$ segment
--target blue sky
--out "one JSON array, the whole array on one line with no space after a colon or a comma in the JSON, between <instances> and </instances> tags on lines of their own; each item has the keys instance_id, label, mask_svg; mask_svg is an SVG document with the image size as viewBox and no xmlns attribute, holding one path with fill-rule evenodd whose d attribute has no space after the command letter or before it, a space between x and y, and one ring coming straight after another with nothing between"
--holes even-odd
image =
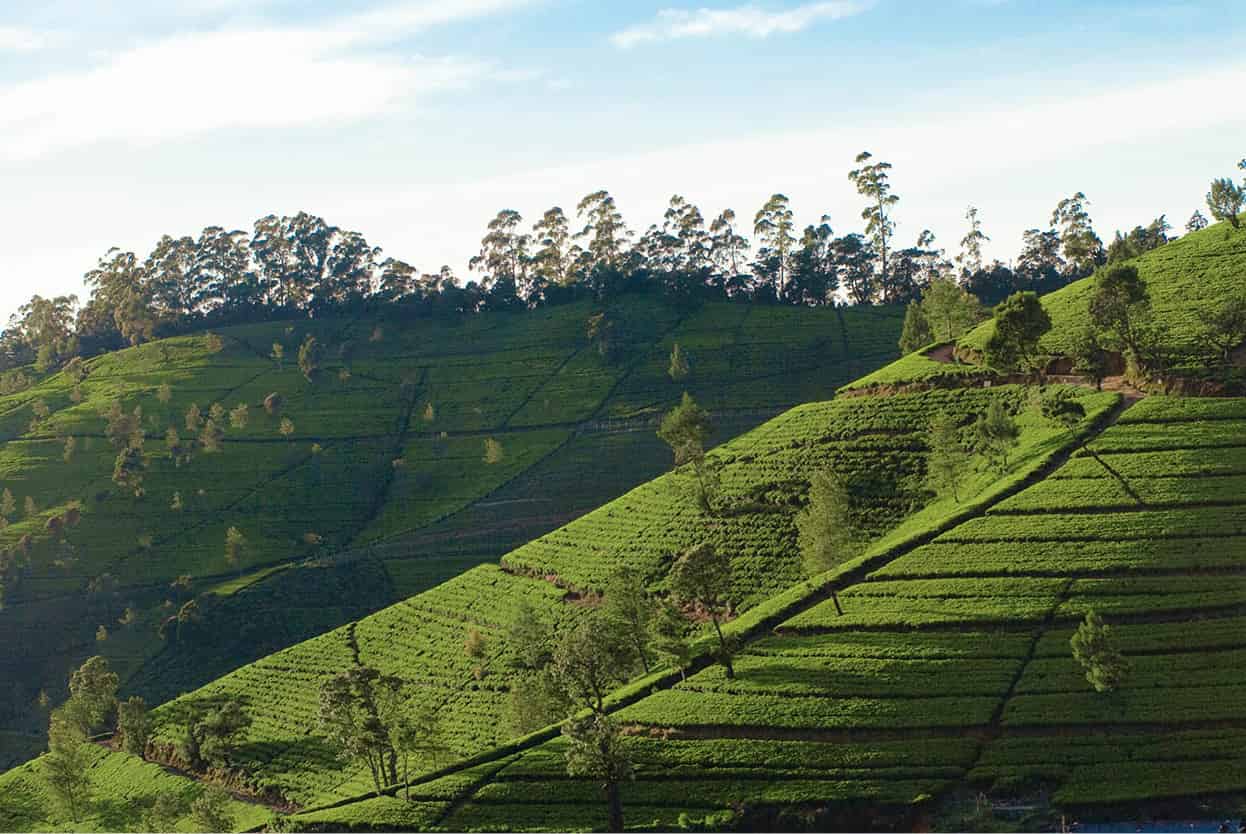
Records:
<instances>
[{"instance_id":1,"label":"blue sky","mask_svg":"<svg viewBox=\"0 0 1246 834\"><path fill-rule=\"evenodd\" d=\"M1102 237L1165 212L1177 227L1200 205L1209 178L1234 174L1236 160L1246 155L1246 19L1234 2L955 0L786 0L710 3L561 0L346 0L342 2L279 0L7 0L0 12L0 314L6 316L33 293L82 292L81 276L111 244L146 253L161 233L192 234L209 224L246 228L260 215L306 210L361 232L387 252L431 271L447 262L463 274L487 222L500 208L515 208L531 220L555 203L570 210L585 192L607 187L637 232L658 219L671 193L682 193L710 215L731 206L745 219L774 191L788 193L802 222L828 213L837 233L859 229L860 201L845 177L858 150L892 161L900 239L906 242L926 227L954 254L967 204L979 206L994 256L1011 257L1025 228L1043 226L1059 198L1083 189Z\"/></svg>"}]
</instances>

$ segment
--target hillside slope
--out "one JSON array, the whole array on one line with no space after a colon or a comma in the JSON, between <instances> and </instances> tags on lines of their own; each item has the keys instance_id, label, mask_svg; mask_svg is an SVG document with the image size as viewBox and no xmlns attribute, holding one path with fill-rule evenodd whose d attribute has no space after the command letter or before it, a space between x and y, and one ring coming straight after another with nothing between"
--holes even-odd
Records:
<instances>
[{"instance_id":1,"label":"hillside slope","mask_svg":"<svg viewBox=\"0 0 1246 834\"><path fill-rule=\"evenodd\" d=\"M68 669L90 654L104 653L128 681L126 689L160 702L245 663L416 593L571 519L668 467L669 452L653 434L653 418L687 387L715 412L723 439L794 403L831 395L836 386L893 357L899 314L888 309L808 310L717 304L682 311L648 298L627 298L615 308L626 329L621 361L605 362L585 337L586 303L517 314L494 313L404 327L377 321L308 321L250 325L149 344L87 361L80 381L63 372L0 400L0 480L16 503L0 541L11 557L0 621L9 636L0 656L5 686L0 719L20 733L0 735L9 762L35 744L45 717L33 708L40 689L59 701ZM106 414L116 402L127 417L139 408L147 459L138 497L112 483L115 448L106 435ZM215 403L220 451L199 448L175 461L165 435L171 426L184 448L200 433ZM179 640L157 638L157 625L197 595L202 621L172 632ZM310 382L297 367L298 347L314 335L324 358ZM676 340L691 360L693 375L678 386L665 373ZM226 534L232 527L243 535L232 562L226 559ZM60 525L71 505L81 508L77 524ZM202 415L196 430L186 416L193 403ZM180 575L193 578L189 587L169 587ZM273 359L273 344L284 346L284 360ZM263 406L271 393L281 400L276 409ZM499 444L486 462L486 439ZM245 404L245 421L229 413Z\"/></svg>"},{"instance_id":2,"label":"hillside slope","mask_svg":"<svg viewBox=\"0 0 1246 834\"><path fill-rule=\"evenodd\" d=\"M1246 400L1153 399L1136 406L1094 440L1094 448L1134 485L1145 503L1140 506L1089 456L1080 452L1053 473L922 544L895 554L839 595L846 613L839 617L828 600L808 605L747 646L732 682L714 665L617 713L637 733L628 743L643 768L625 791L635 822L671 826L682 812L697 818L742 807L763 815L765 807L824 802L850 816L853 802L870 802L878 819L902 820L960 786L1004 798L1046 787L1057 807L1080 812L1183 797L1210 797L1246 792L1246 706L1235 696L1238 661L1246 649L1245 501L1240 484L1246 473ZM559 739L502 761L499 771L447 811L449 828L576 828L602 825L605 811L594 785L567 779ZM1091 608L1113 624L1132 669L1119 691L1095 694L1070 654L1072 630Z\"/></svg>"}]
</instances>

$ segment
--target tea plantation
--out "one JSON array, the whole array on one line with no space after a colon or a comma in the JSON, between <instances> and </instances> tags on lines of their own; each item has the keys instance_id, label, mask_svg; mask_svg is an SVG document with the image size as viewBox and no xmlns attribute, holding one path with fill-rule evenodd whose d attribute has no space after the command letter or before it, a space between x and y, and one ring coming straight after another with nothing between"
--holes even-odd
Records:
<instances>
[{"instance_id":1,"label":"tea plantation","mask_svg":"<svg viewBox=\"0 0 1246 834\"><path fill-rule=\"evenodd\" d=\"M47 712L35 707L40 690L59 703L69 669L91 654L103 653L122 674L126 689L159 703L251 661L431 587L597 506L669 467L670 451L654 435L655 418L687 388L713 410L722 440L798 402L827 398L836 387L893 358L900 319L893 309L811 310L714 303L687 311L647 298L626 298L615 310L627 327L621 357L607 362L586 336L588 302L525 313L491 313L404 325L379 321L305 321L248 325L156 342L101 356L0 399L0 484L13 496L0 546L20 555L21 568L6 579L0 621L7 639L0 651L0 721L16 732L0 736L0 764L12 764L37 751ZM116 433L144 432L145 469L125 488L113 482ZM156 628L198 595L202 620L162 641ZM308 377L298 365L298 348L309 335L319 344L320 364ZM675 341L690 361L692 374L677 385L666 373ZM217 442L198 446L193 441L214 433Z\"/></svg>"}]
</instances>

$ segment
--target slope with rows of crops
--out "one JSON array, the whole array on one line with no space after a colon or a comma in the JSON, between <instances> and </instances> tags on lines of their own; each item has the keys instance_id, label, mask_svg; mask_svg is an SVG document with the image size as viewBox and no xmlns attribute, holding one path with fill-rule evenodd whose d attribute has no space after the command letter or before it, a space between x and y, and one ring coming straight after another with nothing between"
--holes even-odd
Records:
<instances>
[{"instance_id":1,"label":"slope with rows of crops","mask_svg":"<svg viewBox=\"0 0 1246 834\"><path fill-rule=\"evenodd\" d=\"M614 303L615 336L609 352L586 336L587 302L523 313L495 313L414 323L314 320L230 327L216 333L162 340L77 363L0 399L0 483L12 498L1 502L5 644L3 721L15 731L0 738L8 762L39 746L40 692L59 702L69 669L91 653L106 655L134 691L157 703L259 657L428 588L609 500L669 466L669 452L653 433L652 416L689 389L714 409L724 438L798 402L828 396L841 384L892 357L899 320L892 309L811 310L712 303L685 310L639 296ZM691 369L675 382L666 371L676 341ZM140 454L120 469L116 460L138 435ZM313 337L312 349L302 362L299 351Z\"/></svg>"}]
</instances>

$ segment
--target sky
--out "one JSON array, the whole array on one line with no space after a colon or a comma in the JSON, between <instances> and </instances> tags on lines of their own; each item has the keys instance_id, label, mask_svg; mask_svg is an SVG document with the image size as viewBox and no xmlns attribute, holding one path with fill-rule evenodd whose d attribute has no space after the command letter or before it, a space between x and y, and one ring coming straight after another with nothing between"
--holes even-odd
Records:
<instances>
[{"instance_id":1,"label":"sky","mask_svg":"<svg viewBox=\"0 0 1246 834\"><path fill-rule=\"evenodd\" d=\"M1164 214L1180 230L1216 176L1235 176L1246 146L1246 24L1236 0L772 0L714 2L545 0L7 0L0 7L0 322L33 295L85 294L81 278L112 245L145 255L162 234L195 235L209 224L248 230L261 215L310 211L430 273L447 263L463 278L487 223L500 209L516 209L530 222L554 204L571 212L583 194L607 188L637 234L658 221L672 193L684 195L709 218L728 206L747 221L772 193L786 193L802 226L827 214L837 235L861 229L862 200L846 177L859 150L891 163L898 241L908 246L927 227L950 256L958 251L967 206L978 207L991 257L1013 258L1025 229L1046 226L1059 199L1083 190L1102 238Z\"/></svg>"}]
</instances>

